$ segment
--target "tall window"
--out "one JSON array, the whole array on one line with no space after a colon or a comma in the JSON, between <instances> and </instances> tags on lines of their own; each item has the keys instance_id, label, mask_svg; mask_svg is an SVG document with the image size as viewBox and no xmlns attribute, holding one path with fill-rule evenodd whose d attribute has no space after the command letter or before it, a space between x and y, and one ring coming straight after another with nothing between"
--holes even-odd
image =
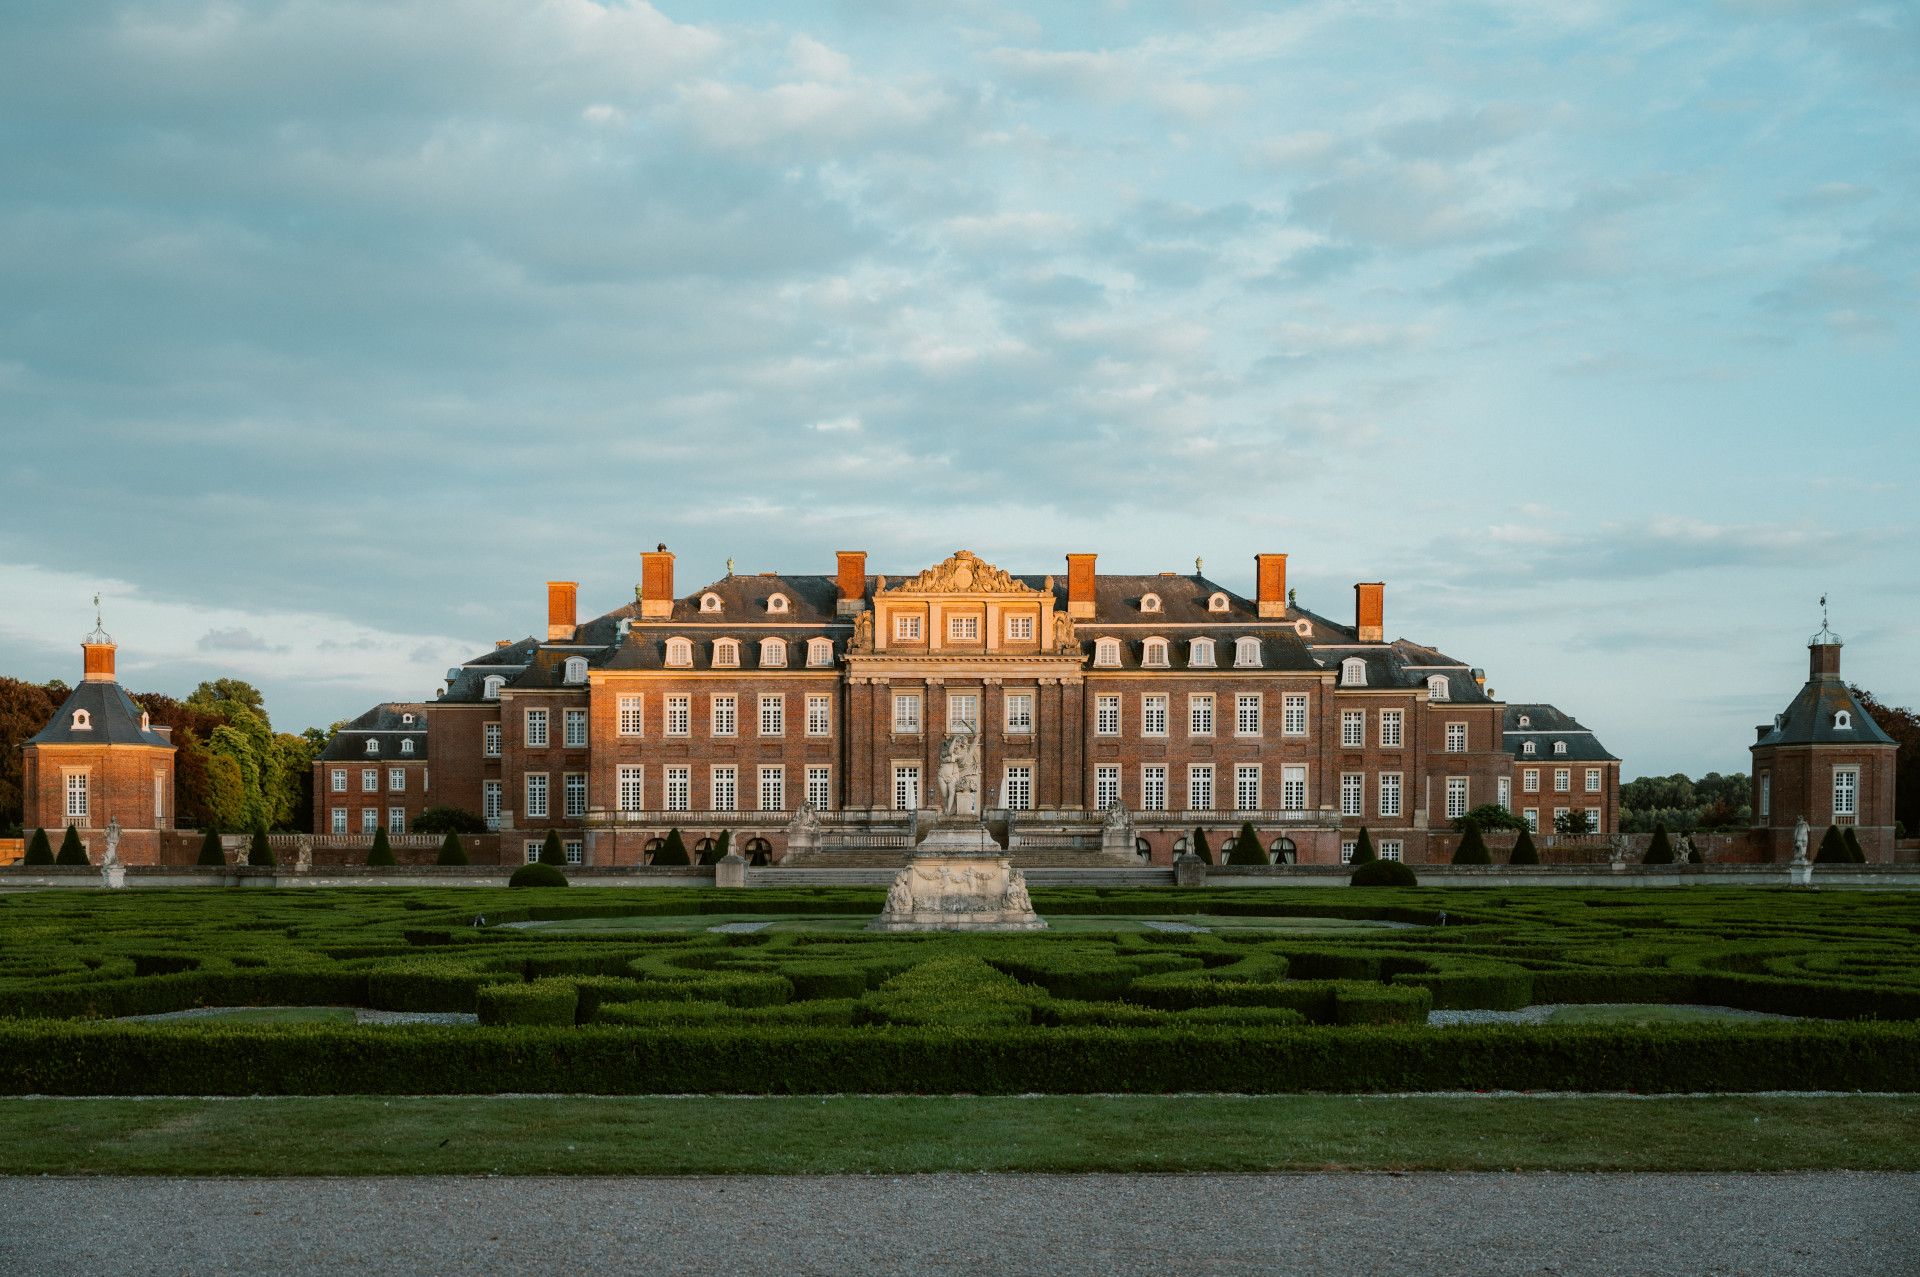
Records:
<instances>
[{"instance_id":1,"label":"tall window","mask_svg":"<svg viewBox=\"0 0 1920 1277\"><path fill-rule=\"evenodd\" d=\"M1554 793L1566 793L1571 791L1571 769L1565 768L1557 768L1554 772Z\"/></svg>"},{"instance_id":2,"label":"tall window","mask_svg":"<svg viewBox=\"0 0 1920 1277\"><path fill-rule=\"evenodd\" d=\"M761 694L758 701L759 714L759 735L763 737L784 737L784 715L785 699L784 694L777 693Z\"/></svg>"},{"instance_id":3,"label":"tall window","mask_svg":"<svg viewBox=\"0 0 1920 1277\"><path fill-rule=\"evenodd\" d=\"M524 726L524 738L526 746L530 748L545 748L548 744L548 711L543 708L530 708L525 711Z\"/></svg>"},{"instance_id":4,"label":"tall window","mask_svg":"<svg viewBox=\"0 0 1920 1277\"><path fill-rule=\"evenodd\" d=\"M1585 770L1584 778L1585 792L1590 794L1601 792L1603 787L1602 770L1597 768L1590 768Z\"/></svg>"},{"instance_id":5,"label":"tall window","mask_svg":"<svg viewBox=\"0 0 1920 1277\"><path fill-rule=\"evenodd\" d=\"M377 768L363 768L362 773L362 792L369 793L377 792L379 787L379 772Z\"/></svg>"},{"instance_id":6,"label":"tall window","mask_svg":"<svg viewBox=\"0 0 1920 1277\"><path fill-rule=\"evenodd\" d=\"M1167 698L1165 694L1145 694L1142 698L1142 714L1141 731L1143 736L1156 737L1165 737L1168 733L1168 725Z\"/></svg>"},{"instance_id":7,"label":"tall window","mask_svg":"<svg viewBox=\"0 0 1920 1277\"><path fill-rule=\"evenodd\" d=\"M1344 710L1341 717L1341 743L1343 748L1359 748L1364 745L1365 731L1365 710Z\"/></svg>"},{"instance_id":8,"label":"tall window","mask_svg":"<svg viewBox=\"0 0 1920 1277\"><path fill-rule=\"evenodd\" d=\"M583 817L587 814L588 804L588 787L586 775L581 773L567 773L563 779L563 788L564 814L568 817Z\"/></svg>"},{"instance_id":9,"label":"tall window","mask_svg":"<svg viewBox=\"0 0 1920 1277\"><path fill-rule=\"evenodd\" d=\"M487 757L500 757L502 752L502 735L501 724L497 722L488 722L483 725L483 755Z\"/></svg>"},{"instance_id":10,"label":"tall window","mask_svg":"<svg viewBox=\"0 0 1920 1277\"><path fill-rule=\"evenodd\" d=\"M387 830L389 834L396 835L404 834L406 830L406 817L405 808L396 806L388 808Z\"/></svg>"},{"instance_id":11,"label":"tall window","mask_svg":"<svg viewBox=\"0 0 1920 1277\"><path fill-rule=\"evenodd\" d=\"M1117 695L1104 694L1096 696L1096 712L1095 731L1097 736L1119 736L1121 729L1121 697Z\"/></svg>"},{"instance_id":12,"label":"tall window","mask_svg":"<svg viewBox=\"0 0 1920 1277\"><path fill-rule=\"evenodd\" d=\"M588 743L588 711L583 708L567 708L563 715L563 743L566 748L584 748Z\"/></svg>"},{"instance_id":13,"label":"tall window","mask_svg":"<svg viewBox=\"0 0 1920 1277\"><path fill-rule=\"evenodd\" d=\"M1526 828L1531 833L1540 833L1538 808L1531 807L1523 809L1522 818Z\"/></svg>"},{"instance_id":14,"label":"tall window","mask_svg":"<svg viewBox=\"0 0 1920 1277\"><path fill-rule=\"evenodd\" d=\"M976 730L980 727L979 701L976 693L955 691L949 693L946 699L947 711L947 731L952 732L963 730Z\"/></svg>"},{"instance_id":15,"label":"tall window","mask_svg":"<svg viewBox=\"0 0 1920 1277\"><path fill-rule=\"evenodd\" d=\"M1283 734L1287 736L1303 736L1307 734L1308 696L1301 694L1287 694L1283 700Z\"/></svg>"},{"instance_id":16,"label":"tall window","mask_svg":"<svg viewBox=\"0 0 1920 1277\"><path fill-rule=\"evenodd\" d=\"M1465 815L1468 809L1468 778L1455 776L1446 778L1446 818L1456 819Z\"/></svg>"},{"instance_id":17,"label":"tall window","mask_svg":"<svg viewBox=\"0 0 1920 1277\"><path fill-rule=\"evenodd\" d=\"M1771 813L1771 778L1770 773L1762 773L1760 778L1759 797L1759 815L1763 818L1769 817Z\"/></svg>"},{"instance_id":18,"label":"tall window","mask_svg":"<svg viewBox=\"0 0 1920 1277\"><path fill-rule=\"evenodd\" d=\"M805 778L806 790L806 801L818 811L831 810L832 804L831 767L823 765L811 765L806 768Z\"/></svg>"},{"instance_id":19,"label":"tall window","mask_svg":"<svg viewBox=\"0 0 1920 1277\"><path fill-rule=\"evenodd\" d=\"M1833 813L1835 817L1854 817L1857 813L1857 803L1859 772L1858 767L1835 767L1833 771Z\"/></svg>"},{"instance_id":20,"label":"tall window","mask_svg":"<svg viewBox=\"0 0 1920 1277\"><path fill-rule=\"evenodd\" d=\"M538 861L541 853L543 844L542 840L525 839L523 852L526 863L531 864Z\"/></svg>"},{"instance_id":21,"label":"tall window","mask_svg":"<svg viewBox=\"0 0 1920 1277\"><path fill-rule=\"evenodd\" d=\"M1141 766L1141 808L1146 811L1165 811L1167 806L1167 770L1164 764L1151 764Z\"/></svg>"},{"instance_id":22,"label":"tall window","mask_svg":"<svg viewBox=\"0 0 1920 1277\"><path fill-rule=\"evenodd\" d=\"M1540 773L1538 768L1527 768L1522 771L1522 792L1527 793L1538 793L1540 789Z\"/></svg>"},{"instance_id":23,"label":"tall window","mask_svg":"<svg viewBox=\"0 0 1920 1277\"><path fill-rule=\"evenodd\" d=\"M667 766L665 770L665 808L669 811L682 812L690 810L690 769L685 766Z\"/></svg>"},{"instance_id":24,"label":"tall window","mask_svg":"<svg viewBox=\"0 0 1920 1277\"><path fill-rule=\"evenodd\" d=\"M1103 764L1095 767L1094 797L1096 809L1104 812L1120 802L1120 766Z\"/></svg>"},{"instance_id":25,"label":"tall window","mask_svg":"<svg viewBox=\"0 0 1920 1277\"><path fill-rule=\"evenodd\" d=\"M531 818L547 818L549 811L549 780L547 774L530 774L525 777L525 815Z\"/></svg>"},{"instance_id":26,"label":"tall window","mask_svg":"<svg viewBox=\"0 0 1920 1277\"><path fill-rule=\"evenodd\" d=\"M1402 775L1398 773L1381 773L1378 778L1378 803L1379 815L1383 817L1399 817L1402 812Z\"/></svg>"},{"instance_id":27,"label":"tall window","mask_svg":"<svg viewBox=\"0 0 1920 1277\"><path fill-rule=\"evenodd\" d=\"M895 764L893 771L893 805L896 810L914 810L920 807L920 768L918 764Z\"/></svg>"},{"instance_id":28,"label":"tall window","mask_svg":"<svg viewBox=\"0 0 1920 1277\"><path fill-rule=\"evenodd\" d=\"M665 703L665 735L683 737L690 735L690 696L684 694L667 696Z\"/></svg>"},{"instance_id":29,"label":"tall window","mask_svg":"<svg viewBox=\"0 0 1920 1277\"><path fill-rule=\"evenodd\" d=\"M570 865L580 865L583 860L583 843L577 839L563 840L562 846L565 862Z\"/></svg>"},{"instance_id":30,"label":"tall window","mask_svg":"<svg viewBox=\"0 0 1920 1277\"><path fill-rule=\"evenodd\" d=\"M348 834L348 809L336 807L331 810L330 830L332 834L342 836ZM497 812L495 818L497 822Z\"/></svg>"},{"instance_id":31,"label":"tall window","mask_svg":"<svg viewBox=\"0 0 1920 1277\"><path fill-rule=\"evenodd\" d=\"M764 812L780 812L785 810L784 767L779 765L766 765L759 768L759 809Z\"/></svg>"},{"instance_id":32,"label":"tall window","mask_svg":"<svg viewBox=\"0 0 1920 1277\"><path fill-rule=\"evenodd\" d=\"M67 819L82 821L86 820L89 814L89 774L84 772L69 772L65 779L65 814Z\"/></svg>"},{"instance_id":33,"label":"tall window","mask_svg":"<svg viewBox=\"0 0 1920 1277\"><path fill-rule=\"evenodd\" d=\"M1009 692L1005 698L1006 731L1011 734L1028 734L1032 732L1034 720L1034 694L1030 692Z\"/></svg>"},{"instance_id":34,"label":"tall window","mask_svg":"<svg viewBox=\"0 0 1920 1277\"><path fill-rule=\"evenodd\" d=\"M811 737L824 737L831 734L831 696L823 694L809 694L806 699L806 734Z\"/></svg>"},{"instance_id":35,"label":"tall window","mask_svg":"<svg viewBox=\"0 0 1920 1277\"><path fill-rule=\"evenodd\" d=\"M406 772L404 768L395 767L388 770L388 790L396 792L403 792L406 787Z\"/></svg>"},{"instance_id":36,"label":"tall window","mask_svg":"<svg viewBox=\"0 0 1920 1277\"><path fill-rule=\"evenodd\" d=\"M617 802L619 810L625 812L644 810L643 769L640 765L622 764L617 769Z\"/></svg>"},{"instance_id":37,"label":"tall window","mask_svg":"<svg viewBox=\"0 0 1920 1277\"><path fill-rule=\"evenodd\" d=\"M715 695L711 698L711 734L715 736L733 736L737 734L737 697L731 694Z\"/></svg>"},{"instance_id":38,"label":"tall window","mask_svg":"<svg viewBox=\"0 0 1920 1277\"><path fill-rule=\"evenodd\" d=\"M1237 764L1234 773L1234 800L1236 809L1244 811L1260 810L1261 792L1261 770L1259 764Z\"/></svg>"},{"instance_id":39,"label":"tall window","mask_svg":"<svg viewBox=\"0 0 1920 1277\"><path fill-rule=\"evenodd\" d=\"M1402 746L1403 734L1403 710L1383 710L1379 712L1380 743L1382 747L1396 748Z\"/></svg>"},{"instance_id":40,"label":"tall window","mask_svg":"<svg viewBox=\"0 0 1920 1277\"><path fill-rule=\"evenodd\" d=\"M1445 753L1465 753L1467 748L1467 724L1458 722L1449 722L1445 728Z\"/></svg>"},{"instance_id":41,"label":"tall window","mask_svg":"<svg viewBox=\"0 0 1920 1277\"><path fill-rule=\"evenodd\" d=\"M377 832L379 824L379 809L370 807L361 809L361 834L366 835L371 835Z\"/></svg>"},{"instance_id":42,"label":"tall window","mask_svg":"<svg viewBox=\"0 0 1920 1277\"><path fill-rule=\"evenodd\" d=\"M1511 777L1502 775L1496 779L1498 805L1504 809L1511 811L1511 801L1512 781Z\"/></svg>"},{"instance_id":43,"label":"tall window","mask_svg":"<svg viewBox=\"0 0 1920 1277\"><path fill-rule=\"evenodd\" d=\"M635 693L619 696L617 729L620 736L641 736L643 729L643 698Z\"/></svg>"},{"instance_id":44,"label":"tall window","mask_svg":"<svg viewBox=\"0 0 1920 1277\"><path fill-rule=\"evenodd\" d=\"M502 782L496 779L483 780L483 817L487 823L489 829L498 829L502 805ZM343 827L339 832L345 832Z\"/></svg>"},{"instance_id":45,"label":"tall window","mask_svg":"<svg viewBox=\"0 0 1920 1277\"><path fill-rule=\"evenodd\" d=\"M1008 764L1005 770L1003 789L1004 806L1009 810L1031 810L1033 805L1033 767L1029 764Z\"/></svg>"},{"instance_id":46,"label":"tall window","mask_svg":"<svg viewBox=\"0 0 1920 1277\"><path fill-rule=\"evenodd\" d=\"M1261 696L1257 693L1237 694L1235 702L1235 735L1245 737L1258 737L1261 732Z\"/></svg>"},{"instance_id":47,"label":"tall window","mask_svg":"<svg viewBox=\"0 0 1920 1277\"><path fill-rule=\"evenodd\" d=\"M1188 810L1201 811L1213 810L1214 805L1214 770L1212 764L1189 764L1189 775Z\"/></svg>"},{"instance_id":48,"label":"tall window","mask_svg":"<svg viewBox=\"0 0 1920 1277\"><path fill-rule=\"evenodd\" d=\"M919 734L921 727L921 695L916 692L900 692L893 696L893 729L896 734Z\"/></svg>"},{"instance_id":49,"label":"tall window","mask_svg":"<svg viewBox=\"0 0 1920 1277\"><path fill-rule=\"evenodd\" d=\"M1211 736L1214 732L1214 698L1212 694L1211 693L1189 695L1189 736Z\"/></svg>"},{"instance_id":50,"label":"tall window","mask_svg":"<svg viewBox=\"0 0 1920 1277\"><path fill-rule=\"evenodd\" d=\"M737 769L732 765L716 765L711 770L711 798L710 805L713 810L729 812L738 810Z\"/></svg>"},{"instance_id":51,"label":"tall window","mask_svg":"<svg viewBox=\"0 0 1920 1277\"><path fill-rule=\"evenodd\" d=\"M1302 811L1306 809L1306 767L1298 765L1283 766L1282 787L1282 809L1289 811Z\"/></svg>"},{"instance_id":52,"label":"tall window","mask_svg":"<svg viewBox=\"0 0 1920 1277\"><path fill-rule=\"evenodd\" d=\"M1342 773L1340 780L1340 800L1342 816L1360 816L1364 814L1364 776L1359 773Z\"/></svg>"},{"instance_id":53,"label":"tall window","mask_svg":"<svg viewBox=\"0 0 1920 1277\"><path fill-rule=\"evenodd\" d=\"M338 793L348 792L348 774L346 768L336 768L331 770L331 792Z\"/></svg>"}]
</instances>

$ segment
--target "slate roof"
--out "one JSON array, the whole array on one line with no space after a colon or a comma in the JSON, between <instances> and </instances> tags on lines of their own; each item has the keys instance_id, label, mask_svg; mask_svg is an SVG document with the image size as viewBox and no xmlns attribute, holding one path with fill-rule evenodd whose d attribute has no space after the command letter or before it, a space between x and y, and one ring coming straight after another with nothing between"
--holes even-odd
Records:
<instances>
[{"instance_id":1,"label":"slate roof","mask_svg":"<svg viewBox=\"0 0 1920 1277\"><path fill-rule=\"evenodd\" d=\"M27 741L26 745L61 744L97 744L173 746L167 737L157 730L141 728L142 710L117 682L108 680L84 680L71 691L47 725ZM85 710L92 724L88 729L76 729L73 725L75 712Z\"/></svg>"},{"instance_id":2,"label":"slate roof","mask_svg":"<svg viewBox=\"0 0 1920 1277\"><path fill-rule=\"evenodd\" d=\"M1195 669L1228 674L1235 672L1236 640L1247 635L1259 639L1261 660L1257 671L1291 670L1319 672L1320 667L1305 643L1291 628L1273 629L1274 621L1263 623L1243 619L1246 629L1209 632L1204 636L1215 640L1212 665L1191 665L1193 633L1182 633L1172 626L1144 633L1130 629L1118 631L1107 630L1096 620L1081 622L1076 631L1089 672L1164 669L1177 672ZM1149 666L1142 664L1146 640L1156 637L1168 639L1168 664ZM1093 663L1098 639L1112 637L1120 642L1119 664L1097 666Z\"/></svg>"},{"instance_id":3,"label":"slate roof","mask_svg":"<svg viewBox=\"0 0 1920 1277\"><path fill-rule=\"evenodd\" d=\"M1821 744L1892 745L1897 744L1860 705L1847 685L1837 676L1810 679L1772 726L1762 725L1758 730L1757 746ZM1835 727L1835 717L1840 710L1850 712L1853 725L1845 730Z\"/></svg>"},{"instance_id":4,"label":"slate roof","mask_svg":"<svg viewBox=\"0 0 1920 1277\"><path fill-rule=\"evenodd\" d=\"M1600 744L1594 734L1569 715L1549 704L1509 704L1504 711L1503 747L1517 759L1527 762L1556 762L1571 761L1594 762L1619 760ZM1530 756L1522 753L1522 744L1528 741L1536 742L1538 753ZM1566 743L1566 753L1555 754L1555 743Z\"/></svg>"},{"instance_id":5,"label":"slate roof","mask_svg":"<svg viewBox=\"0 0 1920 1277\"><path fill-rule=\"evenodd\" d=\"M427 761L427 718L419 704L394 702L376 705L342 727L319 756L320 761L392 761ZM401 741L413 740L413 753L402 753ZM370 739L378 743L375 752L368 752L367 743ZM413 718L411 724L405 721L408 714Z\"/></svg>"}]
</instances>

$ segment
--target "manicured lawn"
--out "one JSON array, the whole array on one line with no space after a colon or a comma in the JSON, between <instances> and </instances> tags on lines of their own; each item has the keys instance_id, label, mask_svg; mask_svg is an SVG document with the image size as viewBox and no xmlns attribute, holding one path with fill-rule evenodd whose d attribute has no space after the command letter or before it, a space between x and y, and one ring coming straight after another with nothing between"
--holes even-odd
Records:
<instances>
[{"instance_id":1,"label":"manicured lawn","mask_svg":"<svg viewBox=\"0 0 1920 1277\"><path fill-rule=\"evenodd\" d=\"M197 1175L911 1173L940 1171L1609 1170L1774 1171L1821 1169L1920 1171L1920 1097L1245 1097L800 1097L763 1099L548 1097L383 1098L353 1097L269 1099L57 1099L0 1101L0 1173Z\"/></svg>"}]
</instances>

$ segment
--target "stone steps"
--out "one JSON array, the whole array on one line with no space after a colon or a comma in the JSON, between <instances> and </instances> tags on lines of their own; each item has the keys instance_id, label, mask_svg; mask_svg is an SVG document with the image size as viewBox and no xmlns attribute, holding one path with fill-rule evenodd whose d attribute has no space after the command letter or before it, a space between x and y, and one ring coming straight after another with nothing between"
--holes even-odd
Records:
<instances>
[{"instance_id":1,"label":"stone steps","mask_svg":"<svg viewBox=\"0 0 1920 1277\"><path fill-rule=\"evenodd\" d=\"M910 854L903 850L869 850L797 853L788 857L779 867L786 870L900 868L907 863ZM1046 868L1127 869L1141 867L1134 856L1107 856L1099 852L1052 849L1023 849L1011 853L1014 867L1023 869Z\"/></svg>"},{"instance_id":2,"label":"stone steps","mask_svg":"<svg viewBox=\"0 0 1920 1277\"><path fill-rule=\"evenodd\" d=\"M893 882L900 865L882 867L784 867L750 868L747 872L748 886L888 886ZM1173 870L1165 868L1036 867L1023 870L1029 886L1170 886L1173 882Z\"/></svg>"}]
</instances>

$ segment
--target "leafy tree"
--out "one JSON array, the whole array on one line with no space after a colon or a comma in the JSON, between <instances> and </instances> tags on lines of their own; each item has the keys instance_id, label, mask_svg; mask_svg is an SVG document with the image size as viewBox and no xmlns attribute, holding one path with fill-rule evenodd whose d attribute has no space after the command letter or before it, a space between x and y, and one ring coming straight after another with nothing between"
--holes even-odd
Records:
<instances>
[{"instance_id":1,"label":"leafy tree","mask_svg":"<svg viewBox=\"0 0 1920 1277\"><path fill-rule=\"evenodd\" d=\"M210 824L207 828L200 848L196 864L203 866L224 867L227 862L222 845L218 824Z\"/></svg>"},{"instance_id":2,"label":"leafy tree","mask_svg":"<svg viewBox=\"0 0 1920 1277\"><path fill-rule=\"evenodd\" d=\"M1510 858L1510 865L1537 865L1541 863L1537 848L1530 831L1525 826L1523 822Z\"/></svg>"},{"instance_id":3,"label":"leafy tree","mask_svg":"<svg viewBox=\"0 0 1920 1277\"><path fill-rule=\"evenodd\" d=\"M466 865L470 862L459 833L449 829L440 848L436 863L440 865Z\"/></svg>"},{"instance_id":4,"label":"leafy tree","mask_svg":"<svg viewBox=\"0 0 1920 1277\"><path fill-rule=\"evenodd\" d=\"M250 841L249 862L250 866L260 866L271 867L276 865L276 858L271 845L267 828L263 822L255 825Z\"/></svg>"},{"instance_id":5,"label":"leafy tree","mask_svg":"<svg viewBox=\"0 0 1920 1277\"><path fill-rule=\"evenodd\" d=\"M28 843L25 853L23 863L30 866L41 866L52 865L55 861L50 841L44 828L37 828Z\"/></svg>"},{"instance_id":6,"label":"leafy tree","mask_svg":"<svg viewBox=\"0 0 1920 1277\"><path fill-rule=\"evenodd\" d=\"M1554 821L1556 834L1579 835L1593 832L1592 826L1587 810L1580 808L1572 808L1556 815Z\"/></svg>"},{"instance_id":7,"label":"leafy tree","mask_svg":"<svg viewBox=\"0 0 1920 1277\"><path fill-rule=\"evenodd\" d=\"M550 829L543 842L539 854L537 863L559 866L564 866L565 862L564 848L558 832Z\"/></svg>"},{"instance_id":8,"label":"leafy tree","mask_svg":"<svg viewBox=\"0 0 1920 1277\"><path fill-rule=\"evenodd\" d=\"M1830 825L1822 839L1814 862L1820 864L1843 864L1852 863L1852 858L1847 849L1844 837L1836 825Z\"/></svg>"},{"instance_id":9,"label":"leafy tree","mask_svg":"<svg viewBox=\"0 0 1920 1277\"><path fill-rule=\"evenodd\" d=\"M656 852L651 863L655 865L680 866L690 865L688 853L680 831L677 826L670 829L660 850Z\"/></svg>"},{"instance_id":10,"label":"leafy tree","mask_svg":"<svg viewBox=\"0 0 1920 1277\"><path fill-rule=\"evenodd\" d=\"M1665 823L1656 825L1648 850L1643 858L1643 863L1651 865L1672 864L1675 860L1672 843Z\"/></svg>"},{"instance_id":11,"label":"leafy tree","mask_svg":"<svg viewBox=\"0 0 1920 1277\"><path fill-rule=\"evenodd\" d=\"M1867 859L1861 846L1854 828L1850 826L1843 831L1843 838L1850 860L1854 863L1866 863Z\"/></svg>"},{"instance_id":12,"label":"leafy tree","mask_svg":"<svg viewBox=\"0 0 1920 1277\"><path fill-rule=\"evenodd\" d=\"M1910 708L1890 706L1856 684L1851 689L1860 706L1899 745L1895 760L1895 811L1898 822L1907 830L1920 829L1920 712Z\"/></svg>"},{"instance_id":13,"label":"leafy tree","mask_svg":"<svg viewBox=\"0 0 1920 1277\"><path fill-rule=\"evenodd\" d=\"M1525 830L1525 820L1500 804L1484 804L1474 808L1452 822L1453 831L1464 833L1467 826L1471 824L1486 832L1493 832L1505 830Z\"/></svg>"},{"instance_id":14,"label":"leafy tree","mask_svg":"<svg viewBox=\"0 0 1920 1277\"><path fill-rule=\"evenodd\" d=\"M439 805L424 809L412 824L413 832L424 833L482 834L487 832L487 825L482 817L464 809L448 805Z\"/></svg>"},{"instance_id":15,"label":"leafy tree","mask_svg":"<svg viewBox=\"0 0 1920 1277\"><path fill-rule=\"evenodd\" d=\"M1268 857L1251 822L1244 821L1228 850L1227 863L1237 865L1256 865L1263 866L1269 863Z\"/></svg>"},{"instance_id":16,"label":"leafy tree","mask_svg":"<svg viewBox=\"0 0 1920 1277\"><path fill-rule=\"evenodd\" d=\"M1204 863L1210 865L1215 863L1205 829L1197 827L1194 832L1191 848L1193 854Z\"/></svg>"},{"instance_id":17,"label":"leafy tree","mask_svg":"<svg viewBox=\"0 0 1920 1277\"><path fill-rule=\"evenodd\" d=\"M55 863L64 866L85 866L91 863L81 840L74 825L68 824Z\"/></svg>"},{"instance_id":18,"label":"leafy tree","mask_svg":"<svg viewBox=\"0 0 1920 1277\"><path fill-rule=\"evenodd\" d=\"M236 708L247 710L265 720L266 714L263 696L257 688L243 680L231 678L221 678L200 683L185 701L188 706L225 718Z\"/></svg>"},{"instance_id":19,"label":"leafy tree","mask_svg":"<svg viewBox=\"0 0 1920 1277\"><path fill-rule=\"evenodd\" d=\"M1469 822L1452 859L1454 865L1490 865L1492 861L1489 850L1479 826Z\"/></svg>"},{"instance_id":20,"label":"leafy tree","mask_svg":"<svg viewBox=\"0 0 1920 1277\"><path fill-rule=\"evenodd\" d=\"M369 866L380 867L391 867L397 864L385 826L376 827L372 843L365 863Z\"/></svg>"},{"instance_id":21,"label":"leafy tree","mask_svg":"<svg viewBox=\"0 0 1920 1277\"><path fill-rule=\"evenodd\" d=\"M1355 847L1350 863L1356 865L1377 861L1378 857L1368 829L1363 825L1360 829L1356 838Z\"/></svg>"},{"instance_id":22,"label":"leafy tree","mask_svg":"<svg viewBox=\"0 0 1920 1277\"><path fill-rule=\"evenodd\" d=\"M9 678L0 678L0 829L12 829L21 825L24 819L24 757L19 746L49 723L68 689L61 683L36 684Z\"/></svg>"},{"instance_id":23,"label":"leafy tree","mask_svg":"<svg viewBox=\"0 0 1920 1277\"><path fill-rule=\"evenodd\" d=\"M1746 774L1710 772L1696 781L1680 773L1662 777L1641 777L1622 785L1620 827L1623 832L1650 832L1657 824L1666 824L1671 831L1688 833L1705 830L1745 827L1751 823L1750 780Z\"/></svg>"}]
</instances>

